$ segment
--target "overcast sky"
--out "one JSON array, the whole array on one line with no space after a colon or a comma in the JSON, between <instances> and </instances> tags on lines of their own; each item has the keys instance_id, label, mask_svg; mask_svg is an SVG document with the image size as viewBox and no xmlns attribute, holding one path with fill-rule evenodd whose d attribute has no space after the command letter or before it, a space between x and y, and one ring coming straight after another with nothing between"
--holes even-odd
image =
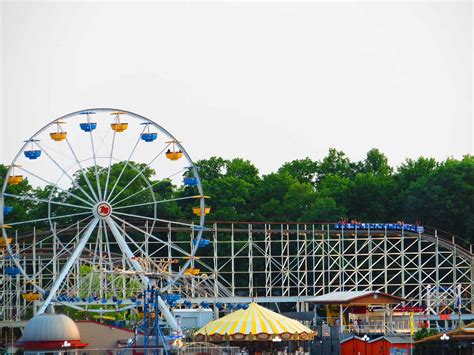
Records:
<instances>
[{"instance_id":1,"label":"overcast sky","mask_svg":"<svg viewBox=\"0 0 474 355\"><path fill-rule=\"evenodd\" d=\"M354 160L363 159L369 148L376 147L385 153L392 165L398 165L407 157L429 156L442 160L473 152L472 97L472 2L347 2L261 3L97 2L12 2L2 2L2 118L1 162L9 163L25 139L54 118L70 112L90 107L114 107L134 111L155 120L180 139L194 160L216 155L228 158L239 157L250 159L264 174L275 170L284 162L306 157L321 159L331 146L342 150Z\"/></svg>"}]
</instances>

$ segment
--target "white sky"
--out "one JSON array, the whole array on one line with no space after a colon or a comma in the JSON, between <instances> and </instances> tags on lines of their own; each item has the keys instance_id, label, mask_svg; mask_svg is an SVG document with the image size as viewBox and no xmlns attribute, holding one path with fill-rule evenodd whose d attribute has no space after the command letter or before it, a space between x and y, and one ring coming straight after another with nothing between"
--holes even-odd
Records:
<instances>
[{"instance_id":1,"label":"white sky","mask_svg":"<svg viewBox=\"0 0 474 355\"><path fill-rule=\"evenodd\" d=\"M377 147L387 155L392 165L397 165L407 157L428 156L443 160L449 156L459 157L473 151L472 98L472 26L473 6L471 2L329 2L279 3L119 2L22 2L2 2L2 102L0 162L9 163L24 140L45 124L63 114L91 107L115 107L137 112L158 122L181 140L194 161L216 155L228 158L239 157L250 159L264 174L275 170L284 162L306 157L320 160L331 146L341 150L354 160L362 159L370 148Z\"/></svg>"}]
</instances>

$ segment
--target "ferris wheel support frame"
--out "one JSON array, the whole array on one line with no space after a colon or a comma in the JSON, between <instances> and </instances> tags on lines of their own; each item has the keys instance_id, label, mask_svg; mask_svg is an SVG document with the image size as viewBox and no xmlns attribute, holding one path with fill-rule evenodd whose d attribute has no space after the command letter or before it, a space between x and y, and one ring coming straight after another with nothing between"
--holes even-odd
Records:
<instances>
[{"instance_id":1,"label":"ferris wheel support frame","mask_svg":"<svg viewBox=\"0 0 474 355\"><path fill-rule=\"evenodd\" d=\"M150 286L150 281L148 277L144 275L144 271L141 265L135 258L133 253L128 246L112 218L109 215L105 220L116 240L119 246L122 251L130 260L131 265L139 275L142 280L144 284ZM164 316L171 328L175 331L180 331L179 325L162 298L158 294L158 305Z\"/></svg>"}]
</instances>

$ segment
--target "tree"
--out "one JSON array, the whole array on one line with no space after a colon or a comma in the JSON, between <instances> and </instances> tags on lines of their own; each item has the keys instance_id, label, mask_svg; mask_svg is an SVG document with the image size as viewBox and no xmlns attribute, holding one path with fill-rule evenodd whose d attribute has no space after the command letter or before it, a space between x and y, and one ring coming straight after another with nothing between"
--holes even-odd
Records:
<instances>
[{"instance_id":1,"label":"tree","mask_svg":"<svg viewBox=\"0 0 474 355\"><path fill-rule=\"evenodd\" d=\"M397 169L397 173L395 176L397 187L400 192L408 188L410 184L427 175L432 171L437 168L438 164L433 158L427 158L421 157L416 160L408 159Z\"/></svg>"},{"instance_id":2,"label":"tree","mask_svg":"<svg viewBox=\"0 0 474 355\"><path fill-rule=\"evenodd\" d=\"M280 172L278 173L273 173L263 176L262 180L255 188L252 200L252 205L255 212L256 219L261 220L266 220L281 221L285 220L285 213L283 205L283 200L285 195L293 184L297 183L296 179L286 172Z\"/></svg>"},{"instance_id":3,"label":"tree","mask_svg":"<svg viewBox=\"0 0 474 355\"><path fill-rule=\"evenodd\" d=\"M318 173L318 163L307 157L306 158L294 160L290 162L285 163L278 169L278 173L287 173L301 183L307 183L314 184Z\"/></svg>"},{"instance_id":4,"label":"tree","mask_svg":"<svg viewBox=\"0 0 474 355\"><path fill-rule=\"evenodd\" d=\"M360 173L355 176L351 189L347 191L347 210L349 217L366 222L377 222L390 221L391 217L389 212L391 203L393 200L395 191L393 178L390 176L380 176L369 173Z\"/></svg>"},{"instance_id":5,"label":"tree","mask_svg":"<svg viewBox=\"0 0 474 355\"><path fill-rule=\"evenodd\" d=\"M377 149L373 148L368 152L364 161L360 163L357 170L362 173L368 173L376 175L387 176L392 174L393 170L389 165L387 157Z\"/></svg>"},{"instance_id":6,"label":"tree","mask_svg":"<svg viewBox=\"0 0 474 355\"><path fill-rule=\"evenodd\" d=\"M292 184L283 199L284 209L286 217L285 221L286 220L291 221L300 221L302 216L308 213L313 209L316 198L316 194L313 190L312 186L308 183L301 183L297 182Z\"/></svg>"},{"instance_id":7,"label":"tree","mask_svg":"<svg viewBox=\"0 0 474 355\"><path fill-rule=\"evenodd\" d=\"M220 157L210 157L212 158L197 161L195 165L198 170L200 177L203 181L210 181L222 177L225 173L226 167L229 161L224 159Z\"/></svg>"},{"instance_id":8,"label":"tree","mask_svg":"<svg viewBox=\"0 0 474 355\"><path fill-rule=\"evenodd\" d=\"M357 165L353 163L346 157L344 152L333 149L335 148L330 148L328 154L318 165L317 182L321 182L326 176L331 175L337 175L343 177L353 178L356 172Z\"/></svg>"},{"instance_id":9,"label":"tree","mask_svg":"<svg viewBox=\"0 0 474 355\"><path fill-rule=\"evenodd\" d=\"M467 237L474 235L474 193L474 156L466 156L460 161L449 159L423 177L419 178L409 186L407 190L402 193L404 203L402 213L404 217L411 220L420 219L424 224L449 231L456 234Z\"/></svg>"}]
</instances>

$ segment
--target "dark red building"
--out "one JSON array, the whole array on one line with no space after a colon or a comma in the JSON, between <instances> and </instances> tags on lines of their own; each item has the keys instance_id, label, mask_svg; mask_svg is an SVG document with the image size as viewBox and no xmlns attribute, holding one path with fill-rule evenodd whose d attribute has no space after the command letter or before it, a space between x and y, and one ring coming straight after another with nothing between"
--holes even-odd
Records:
<instances>
[{"instance_id":1,"label":"dark red building","mask_svg":"<svg viewBox=\"0 0 474 355\"><path fill-rule=\"evenodd\" d=\"M354 336L341 341L341 355L410 355L410 349L414 348L410 337L383 336L365 341L361 337Z\"/></svg>"}]
</instances>

